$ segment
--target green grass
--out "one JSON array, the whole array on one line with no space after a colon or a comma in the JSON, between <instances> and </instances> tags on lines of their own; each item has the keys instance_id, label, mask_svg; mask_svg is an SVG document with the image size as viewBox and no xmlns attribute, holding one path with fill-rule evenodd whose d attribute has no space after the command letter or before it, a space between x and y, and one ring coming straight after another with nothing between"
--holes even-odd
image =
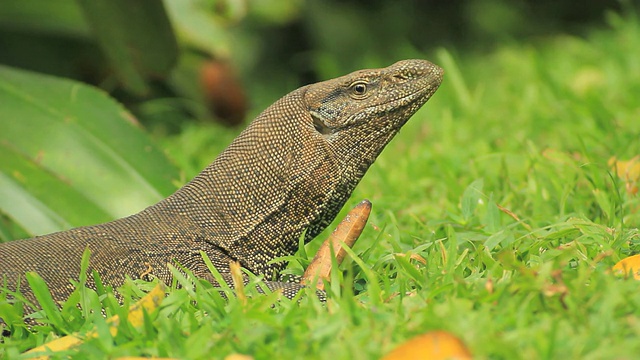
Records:
<instances>
[{"instance_id":1,"label":"green grass","mask_svg":"<svg viewBox=\"0 0 640 360\"><path fill-rule=\"evenodd\" d=\"M95 325L104 336L88 341L75 352L74 358L104 358L128 355L163 356L194 359L222 358L231 353L251 354L256 358L376 359L412 336L436 329L447 330L464 340L476 358L574 358L591 359L630 358L640 352L640 282L613 277L608 270L621 258L640 252L639 198L625 191L625 184L607 164L609 158L629 159L640 154L640 22L635 18L610 16L611 29L594 31L584 38L557 36L526 44L514 43L483 55L464 55L444 50L425 56L445 68L445 81L435 96L407 125L376 162L353 195L347 208L368 197L373 203L373 213L363 235L354 249L360 260L346 262L340 285L333 283L325 306L309 295L296 302L274 296L253 296L244 304L235 298L225 301L205 284L193 287L188 279L182 279L184 288L172 290L157 313L150 314L143 329L124 328L112 340L98 311L102 305L108 314L123 313L107 290L78 290L76 299L86 306L82 311L73 306L47 312L52 325L43 325L30 332L15 324L13 335L0 344L0 357L17 358L19 353L65 333L87 331ZM188 128L181 137L162 140L190 177L221 149L219 128ZM314 241L289 271L299 273L322 241ZM131 283L124 288L127 302L143 293ZM20 307L2 304L1 311L19 315ZM406 256L413 253L427 260L425 265ZM231 140L232 131L221 136Z\"/></svg>"}]
</instances>

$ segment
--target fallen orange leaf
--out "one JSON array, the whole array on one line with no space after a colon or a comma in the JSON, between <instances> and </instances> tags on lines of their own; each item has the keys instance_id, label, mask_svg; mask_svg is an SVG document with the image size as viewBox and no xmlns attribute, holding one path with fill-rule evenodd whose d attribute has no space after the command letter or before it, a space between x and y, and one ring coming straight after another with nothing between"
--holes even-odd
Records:
<instances>
[{"instance_id":1,"label":"fallen orange leaf","mask_svg":"<svg viewBox=\"0 0 640 360\"><path fill-rule=\"evenodd\" d=\"M127 357L123 357L115 358L115 360L180 360L176 358L171 358L151 357L147 357L129 356L125 356Z\"/></svg>"},{"instance_id":2,"label":"fallen orange leaf","mask_svg":"<svg viewBox=\"0 0 640 360\"><path fill-rule=\"evenodd\" d=\"M226 360L251 360L255 359L251 356L242 354L230 354L223 359Z\"/></svg>"},{"instance_id":3,"label":"fallen orange leaf","mask_svg":"<svg viewBox=\"0 0 640 360\"><path fill-rule=\"evenodd\" d=\"M468 360L472 358L470 353L459 338L445 331L433 331L417 336L400 345L385 356L380 360L405 360L420 359L443 360L447 359Z\"/></svg>"},{"instance_id":4,"label":"fallen orange leaf","mask_svg":"<svg viewBox=\"0 0 640 360\"><path fill-rule=\"evenodd\" d=\"M632 256L623 259L614 265L612 269L615 274L620 275L627 276L631 271L631 273L635 280L640 280L640 254Z\"/></svg>"},{"instance_id":5,"label":"fallen orange leaf","mask_svg":"<svg viewBox=\"0 0 640 360\"><path fill-rule=\"evenodd\" d=\"M315 287L319 290L324 290L324 284L323 280L329 280L332 266L332 254L335 256L337 265L341 264L346 255L343 245L347 246L351 248L359 238L364 228L369 217L372 205L368 200L364 200L352 209L331 234L329 238L323 243L317 252L315 257L307 268L302 278L302 283L309 285L315 278L317 282Z\"/></svg>"}]
</instances>

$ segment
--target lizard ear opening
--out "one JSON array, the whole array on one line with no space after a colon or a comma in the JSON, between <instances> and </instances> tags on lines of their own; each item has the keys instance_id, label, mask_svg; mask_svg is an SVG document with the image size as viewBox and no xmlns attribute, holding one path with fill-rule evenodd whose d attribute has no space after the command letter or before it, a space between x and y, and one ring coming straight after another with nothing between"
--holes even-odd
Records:
<instances>
[{"instance_id":1,"label":"lizard ear opening","mask_svg":"<svg viewBox=\"0 0 640 360\"><path fill-rule=\"evenodd\" d=\"M329 135L333 133L333 131L326 123L320 112L315 111L311 111L310 113L313 120L313 124L315 129L321 134L325 136Z\"/></svg>"}]
</instances>

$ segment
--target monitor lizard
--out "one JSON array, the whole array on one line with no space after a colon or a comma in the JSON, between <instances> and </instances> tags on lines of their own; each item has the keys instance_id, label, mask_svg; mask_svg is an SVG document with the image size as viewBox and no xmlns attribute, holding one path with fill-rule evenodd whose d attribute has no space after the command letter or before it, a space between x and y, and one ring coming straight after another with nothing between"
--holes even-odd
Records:
<instances>
[{"instance_id":1,"label":"monitor lizard","mask_svg":"<svg viewBox=\"0 0 640 360\"><path fill-rule=\"evenodd\" d=\"M97 271L103 282L115 288L123 284L126 276L136 279L148 273L170 285L172 277L168 264L180 264L198 277L215 282L200 253L205 252L221 275L229 275L229 262L236 261L255 274L272 275L287 265L282 262L271 262L274 258L294 254L301 235L307 243L320 233L336 216L374 160L405 123L437 90L442 80L443 70L430 62L422 60L404 60L385 68L358 71L330 80L301 87L278 100L263 112L202 172L172 195L136 214L109 222L0 244L0 279L4 278L10 290L14 290L20 280L20 292L30 301L36 300L24 277L25 272L37 272L46 282L55 301L64 301L74 289L69 279L78 279L82 255L87 247L91 252L89 271ZM283 290L290 297L301 288L293 285Z\"/></svg>"}]
</instances>

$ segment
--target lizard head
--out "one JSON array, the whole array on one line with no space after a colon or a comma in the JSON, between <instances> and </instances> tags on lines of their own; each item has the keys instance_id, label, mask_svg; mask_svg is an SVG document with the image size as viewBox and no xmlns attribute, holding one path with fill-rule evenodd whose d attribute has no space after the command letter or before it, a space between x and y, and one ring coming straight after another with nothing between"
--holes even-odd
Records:
<instances>
[{"instance_id":1,"label":"lizard head","mask_svg":"<svg viewBox=\"0 0 640 360\"><path fill-rule=\"evenodd\" d=\"M335 164L334 185L319 213L311 223L305 235L306 241L309 241L323 230L334 218L362 177L383 149L413 114L435 93L442 81L443 69L425 60L404 60L382 69L361 70L332 80L310 85L304 88L303 93L304 105L309 116L306 129L315 139L314 143L327 151L324 158Z\"/></svg>"},{"instance_id":2,"label":"lizard head","mask_svg":"<svg viewBox=\"0 0 640 360\"><path fill-rule=\"evenodd\" d=\"M343 138L349 138L352 142L360 137L353 137L353 131L364 132L385 137L394 135L397 131L433 94L438 88L442 80L443 69L425 60L404 60L385 68L362 70L331 80L308 86L304 95L305 102L312 119L315 130L330 142L338 142Z\"/></svg>"}]
</instances>

